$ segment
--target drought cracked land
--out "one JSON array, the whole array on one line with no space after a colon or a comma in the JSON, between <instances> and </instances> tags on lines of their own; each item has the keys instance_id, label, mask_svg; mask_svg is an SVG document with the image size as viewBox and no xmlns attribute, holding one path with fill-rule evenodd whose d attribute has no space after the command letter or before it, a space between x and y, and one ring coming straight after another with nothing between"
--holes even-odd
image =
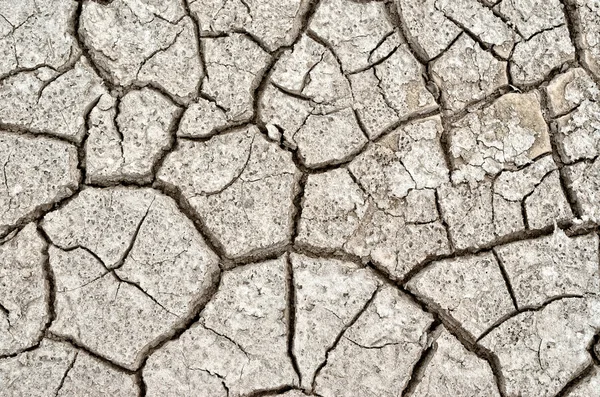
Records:
<instances>
[{"instance_id":1,"label":"drought cracked land","mask_svg":"<svg viewBox=\"0 0 600 397\"><path fill-rule=\"evenodd\" d=\"M600 1L591 0L0 0L0 397L600 397Z\"/></svg>"}]
</instances>

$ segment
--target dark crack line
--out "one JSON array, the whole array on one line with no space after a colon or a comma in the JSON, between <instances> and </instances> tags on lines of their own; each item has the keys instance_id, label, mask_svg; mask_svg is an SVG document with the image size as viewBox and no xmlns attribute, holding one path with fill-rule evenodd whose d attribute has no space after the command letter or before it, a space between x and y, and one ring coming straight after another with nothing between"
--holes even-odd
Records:
<instances>
[{"instance_id":1,"label":"dark crack line","mask_svg":"<svg viewBox=\"0 0 600 397\"><path fill-rule=\"evenodd\" d=\"M400 397L408 397L412 395L421 381L428 366L431 360L434 356L437 350L437 339L443 327L439 321L434 321L426 332L428 336L428 345L426 349L422 350L420 357L413 367L408 381Z\"/></svg>"},{"instance_id":2,"label":"dark crack line","mask_svg":"<svg viewBox=\"0 0 600 397\"><path fill-rule=\"evenodd\" d=\"M207 326L203 320L204 319L200 319L199 324L207 330L213 333L219 337L223 338L227 340L239 349L246 357L249 361L252 355L247 352L244 347L239 344L239 343L228 336L224 334L218 332L212 328Z\"/></svg>"},{"instance_id":3,"label":"dark crack line","mask_svg":"<svg viewBox=\"0 0 600 397\"><path fill-rule=\"evenodd\" d=\"M302 374L300 370L297 358L294 352L294 346L296 331L295 333L296 319L296 291L295 287L293 265L289 253L286 255L287 273L287 328L287 352L294 370L298 377L298 383L302 385Z\"/></svg>"},{"instance_id":4,"label":"dark crack line","mask_svg":"<svg viewBox=\"0 0 600 397\"><path fill-rule=\"evenodd\" d=\"M322 369L327 365L329 356L331 352L335 349L341 340L347 330L354 325L354 324L362 315L369 307L376 297L378 293L381 289L381 287L378 287L371 296L362 307L346 325L342 329L334 341L331 346L329 346L325 353L325 360L319 365L315 371L314 376L311 383L311 392L315 391L317 383L317 379Z\"/></svg>"},{"instance_id":5,"label":"dark crack line","mask_svg":"<svg viewBox=\"0 0 600 397\"><path fill-rule=\"evenodd\" d=\"M501 397L507 397L504 376L500 369L500 365L498 357L491 351L476 343L476 340L450 316L446 315L444 311L437 308L427 302L406 288L406 284L396 282L384 271L376 267L371 263L367 263L368 267L374 271L379 277L387 283L393 286L409 297L418 306L425 312L433 316L435 322L444 326L448 332L458 340L465 349L474 354L481 359L487 362L492 370Z\"/></svg>"},{"instance_id":6,"label":"dark crack line","mask_svg":"<svg viewBox=\"0 0 600 397\"><path fill-rule=\"evenodd\" d=\"M70 363L68 367L64 373L60 381L57 389L55 393L55 397L59 395L60 391L63 387L67 377L69 373L73 368L77 359L79 353L80 352L76 351L73 358Z\"/></svg>"},{"instance_id":7,"label":"dark crack line","mask_svg":"<svg viewBox=\"0 0 600 397\"><path fill-rule=\"evenodd\" d=\"M144 289L143 289L139 283L129 280L120 277L114 270L110 272L115 278L118 282L127 284L133 287L142 293L153 302L169 314L177 318L181 318L179 315L172 312L151 295Z\"/></svg>"},{"instance_id":8,"label":"dark crack line","mask_svg":"<svg viewBox=\"0 0 600 397\"><path fill-rule=\"evenodd\" d=\"M528 212L527 209L527 199L536 192L537 188L549 177L557 170L553 169L548 172L541 178L540 178L539 182L535 183L533 189L522 198L520 204L521 208L521 212L524 224L525 229L530 229ZM562 193L566 196L564 192Z\"/></svg>"},{"instance_id":9,"label":"dark crack line","mask_svg":"<svg viewBox=\"0 0 600 397\"><path fill-rule=\"evenodd\" d=\"M502 317L493 324L486 330L477 338L476 342L480 341L508 320L519 315L523 313L530 312L535 312L540 311L550 304L560 300L577 298L578 299L583 299L586 297L582 295L572 294L565 294L563 295L555 296L543 302L542 304L534 306L522 306L517 310Z\"/></svg>"},{"instance_id":10,"label":"dark crack line","mask_svg":"<svg viewBox=\"0 0 600 397\"><path fill-rule=\"evenodd\" d=\"M10 329L11 327L10 316L10 312L0 301L0 313L4 314L7 320Z\"/></svg>"},{"instance_id":11,"label":"dark crack line","mask_svg":"<svg viewBox=\"0 0 600 397\"><path fill-rule=\"evenodd\" d=\"M549 133L548 133L551 149L551 155L559 171L559 178L560 186L564 196L568 203L572 214L577 218L582 218L583 214L583 210L577 199L576 195L570 187L567 175L565 173L565 164L562 160L560 146L557 140L557 134L549 116L550 112L550 99L545 89L541 89L541 102L544 119Z\"/></svg>"},{"instance_id":12,"label":"dark crack line","mask_svg":"<svg viewBox=\"0 0 600 397\"><path fill-rule=\"evenodd\" d=\"M89 108L85 110L84 117L84 122L85 132L79 145L77 149L78 161L77 167L80 173L79 191L81 189L81 183L86 181L87 177L86 163L87 159L87 154L86 147L87 141L91 127L91 113L96 107L100 101L101 97L99 97L90 104Z\"/></svg>"},{"instance_id":13,"label":"dark crack line","mask_svg":"<svg viewBox=\"0 0 600 397\"><path fill-rule=\"evenodd\" d=\"M141 228L145 221L147 217L156 198L155 196L148 206L144 214L138 223L135 230L133 235L120 260L113 266L110 268L113 270L119 269L123 266L134 246Z\"/></svg>"},{"instance_id":14,"label":"dark crack line","mask_svg":"<svg viewBox=\"0 0 600 397\"><path fill-rule=\"evenodd\" d=\"M587 379L587 377L591 375L594 369L595 365L592 363L584 368L573 376L556 395L556 397L568 397L575 388L583 381Z\"/></svg>"},{"instance_id":15,"label":"dark crack line","mask_svg":"<svg viewBox=\"0 0 600 397\"><path fill-rule=\"evenodd\" d=\"M491 251L495 258L498 266L503 278L506 287L509 294L515 310L519 310L519 308L515 294L508 273L504 264L497 252L496 249L492 249Z\"/></svg>"},{"instance_id":16,"label":"dark crack line","mask_svg":"<svg viewBox=\"0 0 600 397\"><path fill-rule=\"evenodd\" d=\"M122 374L131 375L135 374L135 372L114 362L90 349L75 339L69 336L63 335L58 334L47 330L46 334L46 338L50 340L58 342L65 343L69 345L76 350L81 351L94 358L110 368Z\"/></svg>"}]
</instances>

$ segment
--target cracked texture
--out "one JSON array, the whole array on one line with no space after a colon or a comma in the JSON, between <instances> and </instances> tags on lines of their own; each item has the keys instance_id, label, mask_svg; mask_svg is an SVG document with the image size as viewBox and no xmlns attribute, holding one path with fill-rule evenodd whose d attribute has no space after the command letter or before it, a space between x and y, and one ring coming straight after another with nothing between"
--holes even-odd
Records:
<instances>
[{"instance_id":1,"label":"cracked texture","mask_svg":"<svg viewBox=\"0 0 600 397\"><path fill-rule=\"evenodd\" d=\"M34 216L41 210L71 195L78 188L80 173L77 167L77 152L75 147L67 143L43 137L36 137L2 132L0 138L0 156L2 156L2 173L3 185L0 200L2 204L2 214L0 218L0 234L4 234L26 219Z\"/></svg>"},{"instance_id":2,"label":"cracked texture","mask_svg":"<svg viewBox=\"0 0 600 397\"><path fill-rule=\"evenodd\" d=\"M159 352L151 357L144 371L149 396L194 396L197 389L206 391L212 396L237 396L249 394L253 390L264 388L274 388L297 384L297 378L287 353L285 314L287 290L286 283L286 258L275 260L252 264L225 273L219 291L205 308L198 322L178 339L169 343Z\"/></svg>"},{"instance_id":3,"label":"cracked texture","mask_svg":"<svg viewBox=\"0 0 600 397\"><path fill-rule=\"evenodd\" d=\"M129 92L117 102L111 97L104 96L90 114L90 126L86 143L86 182L105 183L120 181L148 181L152 179L152 169L162 155L171 145L171 131L178 109L165 97L159 93L150 89L143 89Z\"/></svg>"},{"instance_id":4,"label":"cracked texture","mask_svg":"<svg viewBox=\"0 0 600 397\"><path fill-rule=\"evenodd\" d=\"M408 382L410 371L427 343L427 329L432 321L431 317L422 311L401 292L388 287L379 290L367 308L344 333L338 343L327 357L327 361L315 380L315 389L320 396L351 396L357 394L368 396L394 396L402 392Z\"/></svg>"},{"instance_id":5,"label":"cracked texture","mask_svg":"<svg viewBox=\"0 0 600 397\"><path fill-rule=\"evenodd\" d=\"M305 397L595 397L600 386L600 271L599 265L600 185L600 6L597 0L21 0L0 2L0 397L145 397Z\"/></svg>"},{"instance_id":6,"label":"cracked texture","mask_svg":"<svg viewBox=\"0 0 600 397\"><path fill-rule=\"evenodd\" d=\"M36 230L35 225L30 223L16 235L4 242L0 246L0 290L1 294L0 305L1 324L0 333L0 355L14 354L35 345L42 336L50 315L49 311L50 299L44 273L44 251L46 247L45 243Z\"/></svg>"},{"instance_id":7,"label":"cracked texture","mask_svg":"<svg viewBox=\"0 0 600 397\"><path fill-rule=\"evenodd\" d=\"M425 370L423 377L412 395L419 397L450 396L467 396L496 397L501 395L496 384L492 370L488 364L471 352L467 351L446 329L442 329L439 335L433 344L433 356Z\"/></svg>"},{"instance_id":8,"label":"cracked texture","mask_svg":"<svg viewBox=\"0 0 600 397\"><path fill-rule=\"evenodd\" d=\"M272 250L285 244L291 239L293 207L291 201L295 193L298 173L289 153L282 150L276 145L267 141L255 127L217 136L205 142L182 141L178 149L169 154L158 174L159 180L166 184L179 187L183 195L193 208L203 218L210 233L230 257L239 257L251 255L261 251Z\"/></svg>"},{"instance_id":9,"label":"cracked texture","mask_svg":"<svg viewBox=\"0 0 600 397\"><path fill-rule=\"evenodd\" d=\"M6 397L21 396L43 397L48 396L64 397L78 395L84 395L92 397L110 396L121 397L134 397L138 392L133 376L122 373L86 353L80 351L67 344L47 339L44 339L36 350L22 353L14 357L0 360L0 396Z\"/></svg>"}]
</instances>

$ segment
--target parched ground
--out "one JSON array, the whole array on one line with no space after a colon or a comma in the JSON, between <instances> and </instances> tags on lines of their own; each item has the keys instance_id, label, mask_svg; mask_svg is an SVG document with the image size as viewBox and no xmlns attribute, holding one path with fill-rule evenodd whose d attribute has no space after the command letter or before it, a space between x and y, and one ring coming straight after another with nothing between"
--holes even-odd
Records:
<instances>
[{"instance_id":1,"label":"parched ground","mask_svg":"<svg viewBox=\"0 0 600 397\"><path fill-rule=\"evenodd\" d=\"M0 0L0 397L305 397L600 397L600 2L596 0Z\"/></svg>"}]
</instances>

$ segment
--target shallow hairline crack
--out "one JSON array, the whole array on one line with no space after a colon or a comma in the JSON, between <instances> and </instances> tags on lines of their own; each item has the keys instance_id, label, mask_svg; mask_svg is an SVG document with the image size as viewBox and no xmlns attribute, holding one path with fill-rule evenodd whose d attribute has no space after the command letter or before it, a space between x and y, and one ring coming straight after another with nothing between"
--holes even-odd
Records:
<instances>
[{"instance_id":1,"label":"shallow hairline crack","mask_svg":"<svg viewBox=\"0 0 600 397\"><path fill-rule=\"evenodd\" d=\"M317 382L317 380L322 369L327 365L330 353L335 349L343 337L347 330L353 326L366 311L374 300L383 287L379 284L370 297L357 312L350 321L346 324L344 326L337 336L333 343L327 348L325 354L325 358L317 367L314 374L311 384L311 392L315 393Z\"/></svg>"},{"instance_id":2,"label":"shallow hairline crack","mask_svg":"<svg viewBox=\"0 0 600 397\"><path fill-rule=\"evenodd\" d=\"M549 305L555 302L566 299L584 299L587 297L585 295L575 294L565 294L556 296L550 298L538 305L532 305L522 306L516 310L504 316L499 319L487 329L483 332L480 335L476 340L476 343L478 343L495 330L501 326L507 321L524 313L531 312L538 312L543 310Z\"/></svg>"}]
</instances>

